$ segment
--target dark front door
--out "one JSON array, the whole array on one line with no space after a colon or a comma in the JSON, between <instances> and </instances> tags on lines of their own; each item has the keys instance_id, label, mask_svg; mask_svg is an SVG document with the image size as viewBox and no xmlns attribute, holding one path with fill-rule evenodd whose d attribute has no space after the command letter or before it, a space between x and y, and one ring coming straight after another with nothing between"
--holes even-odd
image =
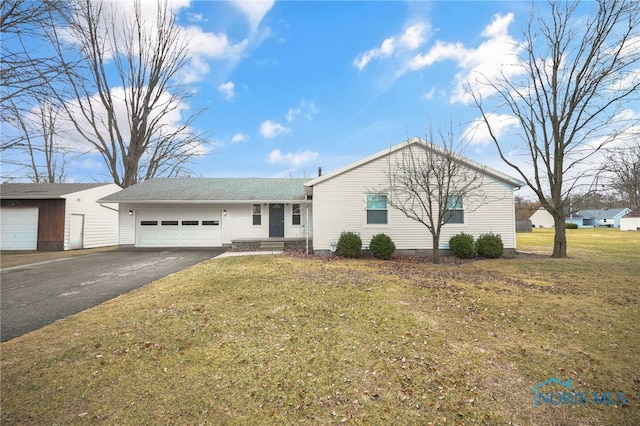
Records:
<instances>
[{"instance_id":1,"label":"dark front door","mask_svg":"<svg viewBox=\"0 0 640 426\"><path fill-rule=\"evenodd\" d=\"M278 237L284 237L284 204L269 204L269 238Z\"/></svg>"}]
</instances>

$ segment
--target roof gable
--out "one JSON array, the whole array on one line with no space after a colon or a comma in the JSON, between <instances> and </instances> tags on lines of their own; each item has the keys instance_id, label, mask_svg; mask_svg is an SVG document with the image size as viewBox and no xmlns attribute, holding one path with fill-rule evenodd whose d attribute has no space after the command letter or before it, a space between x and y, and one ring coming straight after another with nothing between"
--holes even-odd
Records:
<instances>
[{"instance_id":1,"label":"roof gable","mask_svg":"<svg viewBox=\"0 0 640 426\"><path fill-rule=\"evenodd\" d=\"M0 199L49 199L62 198L66 195L111 184L105 183L16 183L3 183L0 187Z\"/></svg>"},{"instance_id":2,"label":"roof gable","mask_svg":"<svg viewBox=\"0 0 640 426\"><path fill-rule=\"evenodd\" d=\"M298 178L154 178L134 185L100 200L102 202L174 202L239 201L296 201L305 199L305 193L304 182L308 179Z\"/></svg>"},{"instance_id":3,"label":"roof gable","mask_svg":"<svg viewBox=\"0 0 640 426\"><path fill-rule=\"evenodd\" d=\"M429 142L417 137L411 139L374 154L336 170L308 181L304 184L310 187L331 179L344 173L376 160L413 145L419 145L424 146ZM463 164L495 178L509 184L514 187L521 187L526 184L521 181L496 170L483 165L465 157L460 156ZM446 150L438 145L432 144L436 151L444 154Z\"/></svg>"}]
</instances>

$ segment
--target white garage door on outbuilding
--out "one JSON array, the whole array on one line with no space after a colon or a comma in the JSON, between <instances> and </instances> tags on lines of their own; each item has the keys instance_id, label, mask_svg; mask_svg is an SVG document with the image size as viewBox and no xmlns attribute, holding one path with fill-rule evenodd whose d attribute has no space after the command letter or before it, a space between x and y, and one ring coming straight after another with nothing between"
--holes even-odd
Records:
<instances>
[{"instance_id":1,"label":"white garage door on outbuilding","mask_svg":"<svg viewBox=\"0 0 640 426\"><path fill-rule=\"evenodd\" d=\"M37 250L38 220L39 208L21 208L7 207L0 209L0 246L2 250Z\"/></svg>"},{"instance_id":2,"label":"white garage door on outbuilding","mask_svg":"<svg viewBox=\"0 0 640 426\"><path fill-rule=\"evenodd\" d=\"M200 209L160 208L151 208L149 209L136 209L135 213L136 219L136 247L222 247L221 210L204 208Z\"/></svg>"}]
</instances>

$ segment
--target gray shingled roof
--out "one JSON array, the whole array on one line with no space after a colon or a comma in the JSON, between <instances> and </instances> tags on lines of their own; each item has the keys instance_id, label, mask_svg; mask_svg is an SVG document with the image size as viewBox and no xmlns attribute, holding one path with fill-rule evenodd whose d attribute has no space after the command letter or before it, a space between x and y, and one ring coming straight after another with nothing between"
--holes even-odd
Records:
<instances>
[{"instance_id":1,"label":"gray shingled roof","mask_svg":"<svg viewBox=\"0 0 640 426\"><path fill-rule=\"evenodd\" d=\"M305 191L304 182L309 179L293 178L155 178L132 186L99 200L101 202L138 202L161 201L291 201L305 199Z\"/></svg>"},{"instance_id":2,"label":"gray shingled roof","mask_svg":"<svg viewBox=\"0 0 640 426\"><path fill-rule=\"evenodd\" d=\"M65 195L102 186L108 184L102 183L41 183L37 184L31 183L4 183L0 185L0 199L49 199L60 198Z\"/></svg>"}]
</instances>

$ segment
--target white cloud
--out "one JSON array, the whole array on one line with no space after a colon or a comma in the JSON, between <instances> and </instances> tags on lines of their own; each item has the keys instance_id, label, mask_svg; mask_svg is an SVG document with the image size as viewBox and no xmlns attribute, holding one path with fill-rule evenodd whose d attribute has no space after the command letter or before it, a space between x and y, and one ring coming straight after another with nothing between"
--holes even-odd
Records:
<instances>
[{"instance_id":1,"label":"white cloud","mask_svg":"<svg viewBox=\"0 0 640 426\"><path fill-rule=\"evenodd\" d=\"M245 39L235 44L231 44L226 34L222 33L215 34L203 31L200 27L193 25L182 29L184 36L189 40L188 47L188 55L190 60L182 71L182 76L185 83L193 83L201 80L210 72L210 67L207 61L211 59L218 60L226 60L232 62L236 62L240 60L249 45L249 40Z\"/></svg>"},{"instance_id":2,"label":"white cloud","mask_svg":"<svg viewBox=\"0 0 640 426\"><path fill-rule=\"evenodd\" d=\"M208 20L204 18L203 14L201 13L196 14L194 13L188 13L187 16L188 21L191 22L195 23L196 22L207 22Z\"/></svg>"},{"instance_id":3,"label":"white cloud","mask_svg":"<svg viewBox=\"0 0 640 426\"><path fill-rule=\"evenodd\" d=\"M470 144L475 146L484 147L494 142L493 141L484 120L480 117L472 122L467 128L464 133L466 139L469 140ZM512 128L519 125L518 117L506 114L487 113L487 118L495 135L499 139Z\"/></svg>"},{"instance_id":4,"label":"white cloud","mask_svg":"<svg viewBox=\"0 0 640 426\"><path fill-rule=\"evenodd\" d=\"M438 41L426 52L414 56L407 64L408 70L418 70L432 65L437 62L448 60L454 60L460 70L455 76L454 81L455 86L450 98L450 102L468 104L473 100L467 89L467 85L482 96L490 95L494 91L487 85L481 82L490 81L501 74L508 78L516 75L522 72L522 68L518 66L518 55L522 46L509 34L508 29L514 18L513 12L505 15L496 14L491 22L485 27L481 34L486 40L475 48L469 48L459 42L453 43Z\"/></svg>"},{"instance_id":5,"label":"white cloud","mask_svg":"<svg viewBox=\"0 0 640 426\"><path fill-rule=\"evenodd\" d=\"M268 161L270 163L284 163L296 168L316 159L320 155L316 152L310 151L306 151L295 153L290 153L282 154L281 150L275 149L270 153Z\"/></svg>"},{"instance_id":6,"label":"white cloud","mask_svg":"<svg viewBox=\"0 0 640 426\"><path fill-rule=\"evenodd\" d=\"M233 82L229 81L230 82L223 83L218 86L218 91L222 94L224 98L228 100L232 100L233 99L235 94L234 91L235 85Z\"/></svg>"},{"instance_id":7,"label":"white cloud","mask_svg":"<svg viewBox=\"0 0 640 426\"><path fill-rule=\"evenodd\" d=\"M426 34L429 28L425 23L418 23L407 28L400 38L401 44L412 50L419 48L426 38Z\"/></svg>"},{"instance_id":8,"label":"white cloud","mask_svg":"<svg viewBox=\"0 0 640 426\"><path fill-rule=\"evenodd\" d=\"M239 133L234 134L230 141L233 143L240 143L245 141L248 140L249 136L241 132L237 132Z\"/></svg>"},{"instance_id":9,"label":"white cloud","mask_svg":"<svg viewBox=\"0 0 640 426\"><path fill-rule=\"evenodd\" d=\"M297 107L292 108L287 112L286 117L287 121L291 122L295 119L300 115L301 115L310 121L313 117L320 112L320 111L312 101L301 100Z\"/></svg>"},{"instance_id":10,"label":"white cloud","mask_svg":"<svg viewBox=\"0 0 640 426\"><path fill-rule=\"evenodd\" d=\"M231 3L238 9L245 14L252 33L256 31L264 17L271 9L276 1L274 0L265 0L267 1L259 0L250 1L244 0L230 0Z\"/></svg>"},{"instance_id":11,"label":"white cloud","mask_svg":"<svg viewBox=\"0 0 640 426\"><path fill-rule=\"evenodd\" d=\"M281 134L288 133L292 130L286 127L281 124L271 120L267 120L260 124L260 132L262 136L268 139L272 139Z\"/></svg>"},{"instance_id":12,"label":"white cloud","mask_svg":"<svg viewBox=\"0 0 640 426\"><path fill-rule=\"evenodd\" d=\"M396 36L390 37L384 40L379 47L373 48L359 55L355 58L353 63L355 67L362 71L372 59L389 57L398 52L411 51L420 47L425 41L428 33L430 29L429 25L423 22L420 22L407 27L403 33Z\"/></svg>"},{"instance_id":13,"label":"white cloud","mask_svg":"<svg viewBox=\"0 0 640 426\"><path fill-rule=\"evenodd\" d=\"M430 90L423 95L423 99L427 100L431 100L434 99L435 95L436 92L434 87L433 86Z\"/></svg>"}]
</instances>

